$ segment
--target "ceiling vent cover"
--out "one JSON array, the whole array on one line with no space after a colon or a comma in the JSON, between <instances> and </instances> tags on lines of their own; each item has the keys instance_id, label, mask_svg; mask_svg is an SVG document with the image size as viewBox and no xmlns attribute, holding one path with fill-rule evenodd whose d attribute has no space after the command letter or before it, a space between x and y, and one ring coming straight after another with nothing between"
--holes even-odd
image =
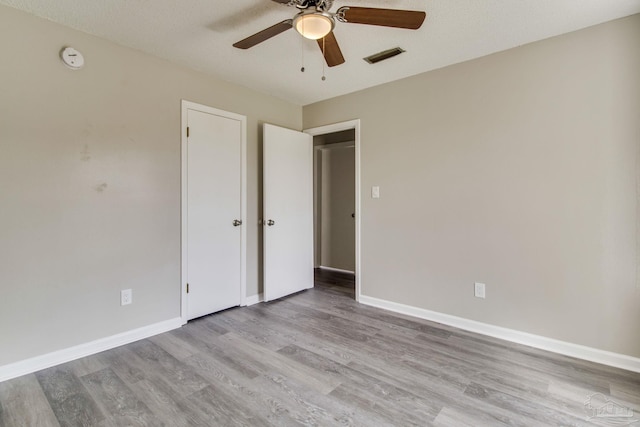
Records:
<instances>
[{"instance_id":1,"label":"ceiling vent cover","mask_svg":"<svg viewBox=\"0 0 640 427\"><path fill-rule=\"evenodd\" d=\"M398 55L406 51L398 46L394 48L390 49L371 55L367 57L363 58L366 62L370 64L374 64Z\"/></svg>"}]
</instances>

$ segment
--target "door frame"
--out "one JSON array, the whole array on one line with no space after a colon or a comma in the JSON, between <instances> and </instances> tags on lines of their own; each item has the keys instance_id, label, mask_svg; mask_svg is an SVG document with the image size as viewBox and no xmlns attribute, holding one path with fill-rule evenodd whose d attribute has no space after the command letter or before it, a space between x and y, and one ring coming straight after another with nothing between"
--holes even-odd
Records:
<instances>
[{"instance_id":1,"label":"door frame","mask_svg":"<svg viewBox=\"0 0 640 427\"><path fill-rule=\"evenodd\" d=\"M187 324L187 270L186 265L188 257L187 250L187 211L188 207L187 190L188 179L187 160L187 136L188 110L192 110L240 121L241 125L241 216L242 226L240 227L241 237L240 282L241 306L246 305L246 264L247 242L247 136L247 120L246 116L185 100L181 100L181 256L180 315L183 324Z\"/></svg>"},{"instance_id":2,"label":"door frame","mask_svg":"<svg viewBox=\"0 0 640 427\"><path fill-rule=\"evenodd\" d=\"M353 120L317 127L306 129L302 131L313 136L317 136L347 130L355 130L355 218L355 284L355 300L359 302L361 294L361 279L362 275L361 262L361 190L360 186L361 178L360 146L361 136L360 119Z\"/></svg>"}]
</instances>

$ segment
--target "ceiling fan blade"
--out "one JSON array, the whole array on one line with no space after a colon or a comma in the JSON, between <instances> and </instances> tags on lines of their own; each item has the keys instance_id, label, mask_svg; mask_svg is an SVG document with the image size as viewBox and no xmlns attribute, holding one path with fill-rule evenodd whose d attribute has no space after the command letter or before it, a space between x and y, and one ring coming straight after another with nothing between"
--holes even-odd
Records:
<instances>
[{"instance_id":1,"label":"ceiling fan blade","mask_svg":"<svg viewBox=\"0 0 640 427\"><path fill-rule=\"evenodd\" d=\"M326 62L329 67L333 67L341 64L345 62L343 55L339 46L336 38L333 32L331 32L325 36L324 39L318 39L317 41L320 49L323 51Z\"/></svg>"},{"instance_id":2,"label":"ceiling fan blade","mask_svg":"<svg viewBox=\"0 0 640 427\"><path fill-rule=\"evenodd\" d=\"M270 27L252 35L240 41L233 44L234 47L242 49L247 49L252 47L289 29L292 28L292 19L287 19Z\"/></svg>"},{"instance_id":3,"label":"ceiling fan blade","mask_svg":"<svg viewBox=\"0 0 640 427\"><path fill-rule=\"evenodd\" d=\"M392 27L410 29L419 29L426 17L426 13L422 11L387 9L360 7L353 7L349 6L338 9L338 13L344 13L345 22Z\"/></svg>"}]
</instances>

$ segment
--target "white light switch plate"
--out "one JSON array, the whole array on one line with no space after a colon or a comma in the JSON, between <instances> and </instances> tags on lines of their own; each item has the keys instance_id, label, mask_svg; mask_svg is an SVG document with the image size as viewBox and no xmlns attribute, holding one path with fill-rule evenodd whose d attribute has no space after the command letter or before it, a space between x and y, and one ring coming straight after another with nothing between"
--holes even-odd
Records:
<instances>
[{"instance_id":1,"label":"white light switch plate","mask_svg":"<svg viewBox=\"0 0 640 427\"><path fill-rule=\"evenodd\" d=\"M371 193L371 197L375 199L380 198L380 190L379 186L372 186Z\"/></svg>"}]
</instances>

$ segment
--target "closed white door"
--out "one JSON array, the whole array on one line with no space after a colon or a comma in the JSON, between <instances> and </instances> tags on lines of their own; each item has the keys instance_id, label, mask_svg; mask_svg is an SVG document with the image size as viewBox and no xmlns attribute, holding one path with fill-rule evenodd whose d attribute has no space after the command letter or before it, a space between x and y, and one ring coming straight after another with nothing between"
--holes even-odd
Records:
<instances>
[{"instance_id":1,"label":"closed white door","mask_svg":"<svg viewBox=\"0 0 640 427\"><path fill-rule=\"evenodd\" d=\"M263 208L264 234L264 300L268 301L313 287L313 166L312 137L307 134L271 125L265 124L263 134Z\"/></svg>"},{"instance_id":2,"label":"closed white door","mask_svg":"<svg viewBox=\"0 0 640 427\"><path fill-rule=\"evenodd\" d=\"M187 300L187 320L241 304L242 253L243 249L242 240L243 217L242 200L242 164L244 128L244 120L187 108L187 124L188 130L186 148L187 153L186 176L187 201L186 212L186 264Z\"/></svg>"}]
</instances>

